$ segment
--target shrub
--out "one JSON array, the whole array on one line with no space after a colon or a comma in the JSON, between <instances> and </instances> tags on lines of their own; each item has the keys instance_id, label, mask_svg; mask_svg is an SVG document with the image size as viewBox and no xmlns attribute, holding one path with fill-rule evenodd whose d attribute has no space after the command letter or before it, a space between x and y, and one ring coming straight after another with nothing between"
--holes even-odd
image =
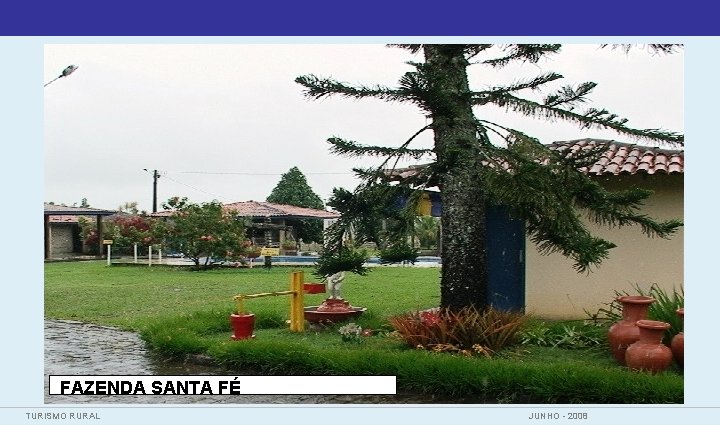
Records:
<instances>
[{"instance_id":1,"label":"shrub","mask_svg":"<svg viewBox=\"0 0 720 425\"><path fill-rule=\"evenodd\" d=\"M166 242L169 249L183 254L194 262L196 269L209 269L213 264L221 262L228 258L234 259L243 253L245 249L245 229L244 222L237 219L235 212L226 210L220 202L216 201L199 204L191 203L185 198L180 199L176 197L170 199L162 206L173 214L169 222Z\"/></svg>"},{"instance_id":2,"label":"shrub","mask_svg":"<svg viewBox=\"0 0 720 425\"><path fill-rule=\"evenodd\" d=\"M575 324L563 323L554 323L552 324L543 323L524 329L519 334L520 343L523 345L531 345L569 349L580 349L593 347L602 345L606 342L604 337L607 331L604 327L600 327L588 324L577 326Z\"/></svg>"},{"instance_id":3,"label":"shrub","mask_svg":"<svg viewBox=\"0 0 720 425\"><path fill-rule=\"evenodd\" d=\"M366 251L350 248L343 248L338 252L333 252L326 250L318 257L314 274L318 277L323 278L342 271L346 271L355 273L359 275L366 275L369 271L364 265L368 257Z\"/></svg>"},{"instance_id":4,"label":"shrub","mask_svg":"<svg viewBox=\"0 0 720 425\"><path fill-rule=\"evenodd\" d=\"M390 323L407 346L438 351L452 351L459 350L465 353L493 353L515 342L516 336L525 321L522 313L502 311L490 308L480 311L471 306L455 311L447 309L442 309L414 312L390 318Z\"/></svg>"},{"instance_id":5,"label":"shrub","mask_svg":"<svg viewBox=\"0 0 720 425\"><path fill-rule=\"evenodd\" d=\"M380 250L379 255L380 263L385 264L400 263L409 262L413 264L417 261L418 251L405 242L399 242Z\"/></svg>"}]
</instances>

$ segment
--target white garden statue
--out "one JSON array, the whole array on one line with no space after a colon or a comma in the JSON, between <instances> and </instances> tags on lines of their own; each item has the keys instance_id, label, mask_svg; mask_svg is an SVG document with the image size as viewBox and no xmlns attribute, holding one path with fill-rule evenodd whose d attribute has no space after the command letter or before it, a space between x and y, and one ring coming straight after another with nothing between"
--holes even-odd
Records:
<instances>
[{"instance_id":1,"label":"white garden statue","mask_svg":"<svg viewBox=\"0 0 720 425\"><path fill-rule=\"evenodd\" d=\"M330 299L343 299L340 295L340 287L345 277L344 271L341 271L332 275L331 275L326 278L326 282L330 289Z\"/></svg>"}]
</instances>

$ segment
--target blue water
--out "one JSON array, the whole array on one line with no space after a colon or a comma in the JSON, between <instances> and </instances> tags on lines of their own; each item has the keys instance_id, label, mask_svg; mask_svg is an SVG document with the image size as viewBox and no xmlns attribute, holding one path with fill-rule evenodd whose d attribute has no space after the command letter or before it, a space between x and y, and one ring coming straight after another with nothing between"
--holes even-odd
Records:
<instances>
[{"instance_id":1,"label":"blue water","mask_svg":"<svg viewBox=\"0 0 720 425\"><path fill-rule=\"evenodd\" d=\"M309 265L314 264L318 260L318 256L273 256L271 260L275 263L306 263ZM441 263L440 257L430 256L419 256L416 263L432 263L437 264ZM374 264L380 264L380 261L378 257L372 257L368 259L367 263ZM261 256L253 261L256 263L261 263L264 261Z\"/></svg>"}]
</instances>

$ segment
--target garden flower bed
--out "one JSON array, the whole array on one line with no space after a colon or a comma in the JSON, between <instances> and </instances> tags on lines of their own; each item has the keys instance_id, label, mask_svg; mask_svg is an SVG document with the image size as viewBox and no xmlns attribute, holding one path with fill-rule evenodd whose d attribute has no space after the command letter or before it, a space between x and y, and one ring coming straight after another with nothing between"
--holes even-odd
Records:
<instances>
[{"instance_id":1,"label":"garden flower bed","mask_svg":"<svg viewBox=\"0 0 720 425\"><path fill-rule=\"evenodd\" d=\"M287 289L289 269L221 269L196 273L170 268L107 267L101 262L79 263L52 263L45 266L45 313L48 318L75 319L139 331L150 347L160 355L179 359L212 358L215 363L239 370L257 370L269 374L397 375L398 391L421 394L462 403L683 403L683 375L676 367L657 375L633 372L616 364L602 341L603 326L586 327L582 322L551 323L531 318L517 336L516 342L492 353L418 349L410 346L395 334L388 318L411 312L431 309L438 301L438 269L418 268L380 268L366 277L349 276L343 290L346 297L369 309L355 321L362 330L359 336L343 339L340 328L349 324L337 324L322 330L294 333L287 329L288 301L274 297L248 303L248 308L256 314L255 339L232 341L228 316L232 309L232 296L236 294ZM307 305L321 301L325 294L306 295ZM354 327L347 330L348 335L357 333Z\"/></svg>"}]
</instances>

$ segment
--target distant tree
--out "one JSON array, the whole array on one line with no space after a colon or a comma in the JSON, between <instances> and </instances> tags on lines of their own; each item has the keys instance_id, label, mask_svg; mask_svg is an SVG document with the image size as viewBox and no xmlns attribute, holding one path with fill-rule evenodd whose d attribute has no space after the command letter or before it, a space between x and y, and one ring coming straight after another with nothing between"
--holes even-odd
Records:
<instances>
[{"instance_id":1,"label":"distant tree","mask_svg":"<svg viewBox=\"0 0 720 425\"><path fill-rule=\"evenodd\" d=\"M71 207L90 208L90 205L87 199L88 198L83 197L80 202L79 204L76 202L72 203ZM61 204L62 206L66 206L66 204Z\"/></svg>"},{"instance_id":2,"label":"distant tree","mask_svg":"<svg viewBox=\"0 0 720 425\"><path fill-rule=\"evenodd\" d=\"M199 204L188 202L187 198L174 197L168 200L162 207L173 213L168 220L165 244L169 249L182 253L193 261L198 269L206 269L220 260L238 257L244 251L245 231L244 221L237 219L234 211L225 210L222 204L216 201Z\"/></svg>"},{"instance_id":3,"label":"distant tree","mask_svg":"<svg viewBox=\"0 0 720 425\"><path fill-rule=\"evenodd\" d=\"M280 180L266 200L268 202L291 205L301 207L319 209L324 209L324 205L321 199L312 189L308 184L305 175L296 167L292 167L288 172L283 174ZM297 238L301 239L305 242L313 242L322 243L323 224L321 219L291 219L286 221L287 224L292 226L296 231Z\"/></svg>"},{"instance_id":4,"label":"distant tree","mask_svg":"<svg viewBox=\"0 0 720 425\"><path fill-rule=\"evenodd\" d=\"M133 201L131 202L126 202L118 207L117 209L118 211L130 214L139 214L138 203L137 201Z\"/></svg>"}]
</instances>

